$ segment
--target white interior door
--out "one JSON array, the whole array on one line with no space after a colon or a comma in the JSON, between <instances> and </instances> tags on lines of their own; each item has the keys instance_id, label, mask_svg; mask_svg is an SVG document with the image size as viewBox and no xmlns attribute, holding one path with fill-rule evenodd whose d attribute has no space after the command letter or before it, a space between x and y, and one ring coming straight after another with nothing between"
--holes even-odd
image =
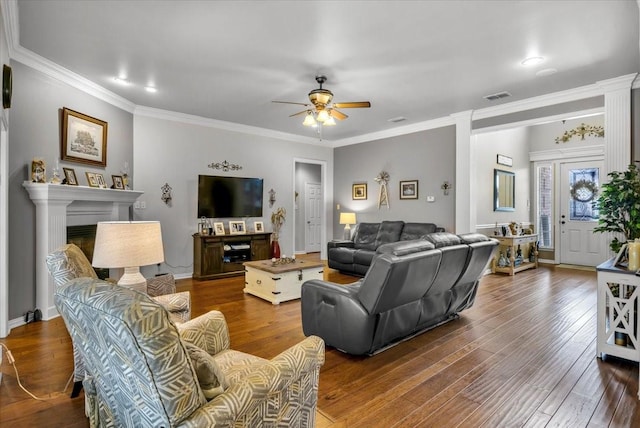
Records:
<instances>
[{"instance_id":1,"label":"white interior door","mask_svg":"<svg viewBox=\"0 0 640 428\"><path fill-rule=\"evenodd\" d=\"M319 252L321 248L321 231L323 202L322 187L319 183L305 183L305 252L309 253L314 252Z\"/></svg>"},{"instance_id":2,"label":"white interior door","mask_svg":"<svg viewBox=\"0 0 640 428\"><path fill-rule=\"evenodd\" d=\"M600 188L602 177L603 161L585 161L581 162L562 163L560 177L559 229L560 233L560 263L587 266L596 266L607 258L607 246L605 235L600 233L594 233L593 229L597 226L598 213L593 205L596 195L594 191Z\"/></svg>"}]
</instances>

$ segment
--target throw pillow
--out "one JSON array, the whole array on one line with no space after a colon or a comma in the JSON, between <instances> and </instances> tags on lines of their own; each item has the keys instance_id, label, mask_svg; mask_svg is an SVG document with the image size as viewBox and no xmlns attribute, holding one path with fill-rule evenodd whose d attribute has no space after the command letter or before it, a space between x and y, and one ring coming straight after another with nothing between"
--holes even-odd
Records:
<instances>
[{"instance_id":1,"label":"throw pillow","mask_svg":"<svg viewBox=\"0 0 640 428\"><path fill-rule=\"evenodd\" d=\"M188 342L183 342L197 375L198 381L205 397L209 400L220 394L224 391L218 380L216 373L216 365L213 357L204 350Z\"/></svg>"}]
</instances>

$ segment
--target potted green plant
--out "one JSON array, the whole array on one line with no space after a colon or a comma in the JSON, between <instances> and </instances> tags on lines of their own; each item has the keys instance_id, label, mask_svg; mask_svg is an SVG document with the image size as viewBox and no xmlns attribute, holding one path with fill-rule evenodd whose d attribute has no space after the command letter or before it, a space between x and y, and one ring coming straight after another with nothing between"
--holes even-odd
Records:
<instances>
[{"instance_id":1,"label":"potted green plant","mask_svg":"<svg viewBox=\"0 0 640 428\"><path fill-rule=\"evenodd\" d=\"M595 203L599 213L598 227L594 228L594 232L616 232L624 235L624 241L620 241L616 236L609 245L613 252L617 253L625 242L640 238L640 174L636 166L632 164L623 172L614 171L608 174L610 180L606 183L601 185L601 191L599 197Z\"/></svg>"},{"instance_id":2,"label":"potted green plant","mask_svg":"<svg viewBox=\"0 0 640 428\"><path fill-rule=\"evenodd\" d=\"M286 211L283 207L279 207L276 211L272 212L271 217L272 229L273 231L271 247L271 254L272 258L280 258L280 249L278 240L280 231L282 226L285 222L286 216Z\"/></svg>"}]
</instances>

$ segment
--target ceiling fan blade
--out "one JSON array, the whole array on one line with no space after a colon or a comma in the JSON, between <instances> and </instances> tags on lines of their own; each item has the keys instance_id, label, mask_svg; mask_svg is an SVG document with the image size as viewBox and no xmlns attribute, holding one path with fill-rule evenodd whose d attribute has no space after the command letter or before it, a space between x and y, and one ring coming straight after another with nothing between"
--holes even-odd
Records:
<instances>
[{"instance_id":1,"label":"ceiling fan blade","mask_svg":"<svg viewBox=\"0 0 640 428\"><path fill-rule=\"evenodd\" d=\"M348 116L345 114L333 108L334 109L330 109L330 116L336 118L334 119L342 120L346 119Z\"/></svg>"},{"instance_id":2,"label":"ceiling fan blade","mask_svg":"<svg viewBox=\"0 0 640 428\"><path fill-rule=\"evenodd\" d=\"M303 114L305 114L309 112L309 110L302 110L304 111L300 111L300 112L289 115L289 117L292 117L297 116Z\"/></svg>"},{"instance_id":3,"label":"ceiling fan blade","mask_svg":"<svg viewBox=\"0 0 640 428\"><path fill-rule=\"evenodd\" d=\"M364 101L360 102L352 102L338 103L334 103L333 106L337 108L367 108L371 107L371 103L368 101Z\"/></svg>"},{"instance_id":4,"label":"ceiling fan blade","mask_svg":"<svg viewBox=\"0 0 640 428\"><path fill-rule=\"evenodd\" d=\"M283 101L272 101L272 103L276 103L291 104L295 105L310 106L310 104L306 103L291 102Z\"/></svg>"}]
</instances>

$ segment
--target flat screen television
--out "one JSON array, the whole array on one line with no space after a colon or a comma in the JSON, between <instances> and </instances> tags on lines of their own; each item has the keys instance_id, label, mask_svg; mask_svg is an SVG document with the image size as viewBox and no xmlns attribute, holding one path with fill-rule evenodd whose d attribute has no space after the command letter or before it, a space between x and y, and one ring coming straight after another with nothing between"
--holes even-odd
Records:
<instances>
[{"instance_id":1,"label":"flat screen television","mask_svg":"<svg viewBox=\"0 0 640 428\"><path fill-rule=\"evenodd\" d=\"M198 175L198 217L215 218L261 217L263 212L263 179L252 178Z\"/></svg>"}]
</instances>

